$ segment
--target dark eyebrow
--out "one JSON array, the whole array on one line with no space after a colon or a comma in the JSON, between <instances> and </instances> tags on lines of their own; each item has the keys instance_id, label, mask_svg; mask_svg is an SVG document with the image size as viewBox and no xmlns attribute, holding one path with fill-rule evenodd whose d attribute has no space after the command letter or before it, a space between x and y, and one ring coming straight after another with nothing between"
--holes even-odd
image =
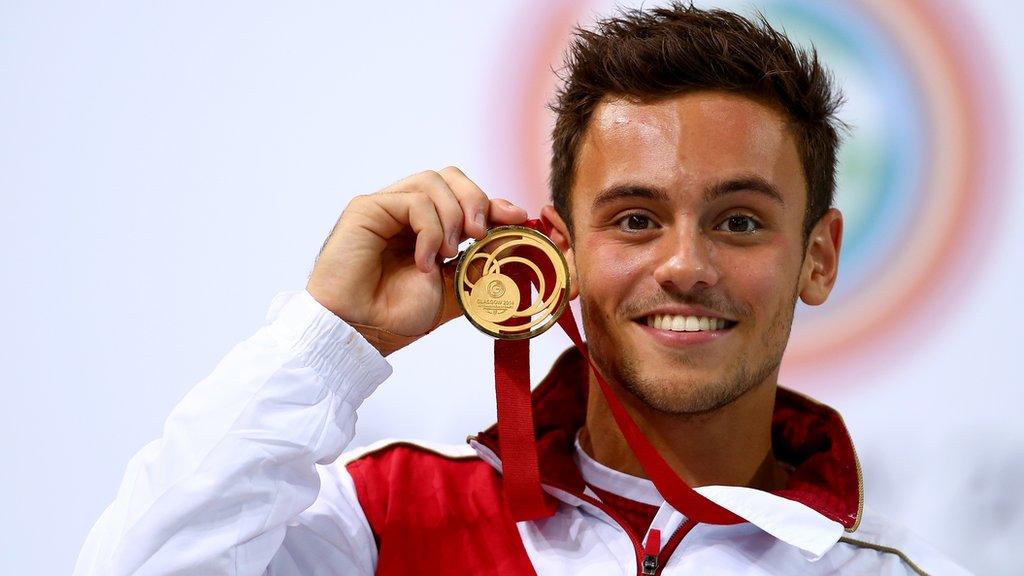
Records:
<instances>
[{"instance_id":1,"label":"dark eyebrow","mask_svg":"<svg viewBox=\"0 0 1024 576\"><path fill-rule=\"evenodd\" d=\"M596 195L592 207L595 209L603 205L625 198L641 198L656 201L666 202L669 198L667 193L663 190L635 184L623 184L613 186L602 191Z\"/></svg>"},{"instance_id":2,"label":"dark eyebrow","mask_svg":"<svg viewBox=\"0 0 1024 576\"><path fill-rule=\"evenodd\" d=\"M750 191L765 195L783 207L785 206L785 202L777 188L772 184L766 180L758 176L746 176L742 177L726 180L713 185L706 190L704 200L709 203L725 195L736 192L745 191Z\"/></svg>"}]
</instances>

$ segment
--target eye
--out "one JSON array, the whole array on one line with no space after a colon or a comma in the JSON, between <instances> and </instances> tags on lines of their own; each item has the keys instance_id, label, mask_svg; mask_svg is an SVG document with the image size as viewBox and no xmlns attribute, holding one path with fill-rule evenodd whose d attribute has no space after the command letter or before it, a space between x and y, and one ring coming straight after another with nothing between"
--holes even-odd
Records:
<instances>
[{"instance_id":1,"label":"eye","mask_svg":"<svg viewBox=\"0 0 1024 576\"><path fill-rule=\"evenodd\" d=\"M619 228L624 231L630 231L632 232L645 230L653 227L654 225L651 218L642 214L636 213L624 216L617 221Z\"/></svg>"},{"instance_id":2,"label":"eye","mask_svg":"<svg viewBox=\"0 0 1024 576\"><path fill-rule=\"evenodd\" d=\"M761 225L752 217L740 214L735 214L723 221L716 229L723 229L729 232L744 234L745 233L751 233L761 228Z\"/></svg>"}]
</instances>

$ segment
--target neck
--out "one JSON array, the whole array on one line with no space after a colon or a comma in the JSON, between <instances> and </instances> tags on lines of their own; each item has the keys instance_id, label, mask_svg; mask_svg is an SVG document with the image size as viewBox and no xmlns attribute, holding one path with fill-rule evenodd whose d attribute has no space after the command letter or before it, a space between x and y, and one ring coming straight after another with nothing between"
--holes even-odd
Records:
<instances>
[{"instance_id":1,"label":"neck","mask_svg":"<svg viewBox=\"0 0 1024 576\"><path fill-rule=\"evenodd\" d=\"M642 431L666 461L685 482L693 487L709 485L745 486L765 490L782 489L788 475L772 453L771 428L777 377L776 373L728 404L705 413L677 415L656 411L614 383L610 384ZM586 422L580 437L581 446L593 458L606 466L634 476L647 477L640 463L633 453L615 422L604 397L591 371Z\"/></svg>"}]
</instances>

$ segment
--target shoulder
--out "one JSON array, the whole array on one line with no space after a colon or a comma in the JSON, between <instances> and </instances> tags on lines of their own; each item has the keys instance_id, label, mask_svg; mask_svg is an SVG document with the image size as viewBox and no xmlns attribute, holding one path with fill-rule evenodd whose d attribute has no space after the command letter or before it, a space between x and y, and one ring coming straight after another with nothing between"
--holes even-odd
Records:
<instances>
[{"instance_id":1,"label":"shoulder","mask_svg":"<svg viewBox=\"0 0 1024 576\"><path fill-rule=\"evenodd\" d=\"M968 571L962 567L905 527L869 507L865 507L856 530L843 534L836 546L862 559L870 559L880 564L903 567L902 573L916 575L971 575Z\"/></svg>"},{"instance_id":2,"label":"shoulder","mask_svg":"<svg viewBox=\"0 0 1024 576\"><path fill-rule=\"evenodd\" d=\"M467 444L452 444L418 440L398 439L384 439L365 446L348 451L341 455L338 461L341 465L348 466L354 463L370 461L384 461L405 458L418 458L426 460L430 460L438 458L452 460L479 459L475 450Z\"/></svg>"},{"instance_id":3,"label":"shoulder","mask_svg":"<svg viewBox=\"0 0 1024 576\"><path fill-rule=\"evenodd\" d=\"M437 519L485 510L497 514L503 502L500 474L470 446L403 440L386 440L343 454L339 460L352 479L358 499L372 526L380 526L399 516L406 516L414 508L418 517Z\"/></svg>"},{"instance_id":4,"label":"shoulder","mask_svg":"<svg viewBox=\"0 0 1024 576\"><path fill-rule=\"evenodd\" d=\"M476 469L486 472L491 469L470 446L411 440L387 439L343 454L338 461L352 475L358 489L360 482L370 481L374 484L389 483L404 484L413 480L420 480L426 477L460 476Z\"/></svg>"}]
</instances>

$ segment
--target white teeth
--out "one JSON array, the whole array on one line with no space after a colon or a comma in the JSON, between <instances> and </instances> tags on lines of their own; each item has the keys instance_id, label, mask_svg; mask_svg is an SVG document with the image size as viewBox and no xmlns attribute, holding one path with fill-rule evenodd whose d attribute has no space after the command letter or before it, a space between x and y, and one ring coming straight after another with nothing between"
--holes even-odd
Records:
<instances>
[{"instance_id":1,"label":"white teeth","mask_svg":"<svg viewBox=\"0 0 1024 576\"><path fill-rule=\"evenodd\" d=\"M689 332L719 330L724 329L726 321L720 318L673 315L654 315L646 317L646 323L650 326L657 329L683 332L684 331Z\"/></svg>"}]
</instances>

